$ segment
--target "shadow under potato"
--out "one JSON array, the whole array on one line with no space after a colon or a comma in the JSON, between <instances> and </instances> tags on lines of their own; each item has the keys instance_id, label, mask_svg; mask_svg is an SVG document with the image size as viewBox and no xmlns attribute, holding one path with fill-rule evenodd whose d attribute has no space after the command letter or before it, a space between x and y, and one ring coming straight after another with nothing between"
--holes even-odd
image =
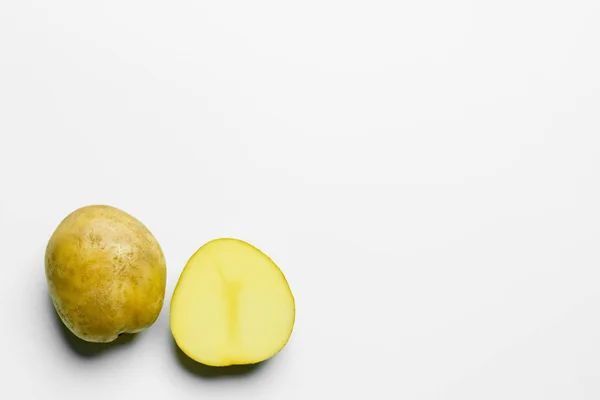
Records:
<instances>
[{"instance_id":1,"label":"shadow under potato","mask_svg":"<svg viewBox=\"0 0 600 400\"><path fill-rule=\"evenodd\" d=\"M186 355L177 345L174 339L172 339L173 350L179 362L189 373L198 377L207 379L231 376L236 376L240 377L252 374L259 370L268 360L264 361L260 363L243 365L237 365L222 367L216 367L210 366L197 362Z\"/></svg>"},{"instance_id":2,"label":"shadow under potato","mask_svg":"<svg viewBox=\"0 0 600 400\"><path fill-rule=\"evenodd\" d=\"M56 329L59 333L65 345L76 355L83 358L88 358L97 356L103 353L125 347L132 343L138 335L136 334L125 334L121 335L111 343L95 343L84 341L73 334L64 324L57 313L50 298L48 297L47 302L54 319Z\"/></svg>"}]
</instances>

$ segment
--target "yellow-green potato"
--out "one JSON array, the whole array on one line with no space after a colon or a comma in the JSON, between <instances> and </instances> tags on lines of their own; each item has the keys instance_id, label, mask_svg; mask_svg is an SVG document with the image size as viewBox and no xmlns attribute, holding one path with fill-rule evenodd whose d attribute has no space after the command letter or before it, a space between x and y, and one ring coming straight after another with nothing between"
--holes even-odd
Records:
<instances>
[{"instance_id":1,"label":"yellow-green potato","mask_svg":"<svg viewBox=\"0 0 600 400\"><path fill-rule=\"evenodd\" d=\"M166 283L166 263L161 247L150 231L137 219L121 210L110 206L92 205L75 210L62 221L51 236L45 253L45 271L51 299L60 318L73 334L87 342L112 342L120 333L136 333L152 325L156 320L163 306Z\"/></svg>"}]
</instances>

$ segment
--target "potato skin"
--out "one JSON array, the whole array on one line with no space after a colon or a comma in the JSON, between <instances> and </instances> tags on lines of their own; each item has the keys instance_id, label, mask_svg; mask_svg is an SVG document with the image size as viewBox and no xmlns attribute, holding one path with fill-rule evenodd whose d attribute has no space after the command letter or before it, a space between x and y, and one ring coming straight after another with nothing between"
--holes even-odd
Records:
<instances>
[{"instance_id":1,"label":"potato skin","mask_svg":"<svg viewBox=\"0 0 600 400\"><path fill-rule=\"evenodd\" d=\"M110 206L92 205L75 210L62 221L51 236L46 249L45 260L45 271L51 299L58 314L65 325L78 337L86 341L104 343L113 341L121 333L136 333L152 325L156 320L163 306L166 284L166 264L162 250L152 233L138 220L121 210Z\"/></svg>"}]
</instances>

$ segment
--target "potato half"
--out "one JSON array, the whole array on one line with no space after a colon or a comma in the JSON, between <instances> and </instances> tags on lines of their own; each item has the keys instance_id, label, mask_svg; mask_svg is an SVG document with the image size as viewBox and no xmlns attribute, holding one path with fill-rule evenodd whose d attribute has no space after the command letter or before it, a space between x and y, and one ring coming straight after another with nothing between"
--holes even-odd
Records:
<instances>
[{"instance_id":1,"label":"potato half","mask_svg":"<svg viewBox=\"0 0 600 400\"><path fill-rule=\"evenodd\" d=\"M200 363L211 366L223 366L258 363L271 357L283 349L291 336L295 319L295 301L287 281L282 272L270 258L252 245L237 239L216 239L202 246L188 261L177 283L170 306L170 322L172 333L177 344L186 355Z\"/></svg>"}]
</instances>

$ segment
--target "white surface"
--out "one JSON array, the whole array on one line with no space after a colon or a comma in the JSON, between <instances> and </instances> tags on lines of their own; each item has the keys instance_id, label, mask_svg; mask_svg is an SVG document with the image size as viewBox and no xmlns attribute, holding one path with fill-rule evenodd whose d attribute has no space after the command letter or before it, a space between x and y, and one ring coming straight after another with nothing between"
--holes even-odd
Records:
<instances>
[{"instance_id":1,"label":"white surface","mask_svg":"<svg viewBox=\"0 0 600 400\"><path fill-rule=\"evenodd\" d=\"M111 1L40 1L4 0L0 2L0 218L1 265L0 399L347 399L522 399L600 399L600 23L600 4L597 0L421 1ZM129 344L97 351L77 345L71 348L56 321L47 296L43 267L43 249L56 224L74 208L92 203L114 204L147 223L164 248L168 263L167 302L157 323ZM282 353L250 374L209 377L197 376L177 359L168 326L168 306L173 288L186 260L203 243L221 235L246 239L273 256L288 277L297 301L297 320L292 340Z\"/></svg>"}]
</instances>

